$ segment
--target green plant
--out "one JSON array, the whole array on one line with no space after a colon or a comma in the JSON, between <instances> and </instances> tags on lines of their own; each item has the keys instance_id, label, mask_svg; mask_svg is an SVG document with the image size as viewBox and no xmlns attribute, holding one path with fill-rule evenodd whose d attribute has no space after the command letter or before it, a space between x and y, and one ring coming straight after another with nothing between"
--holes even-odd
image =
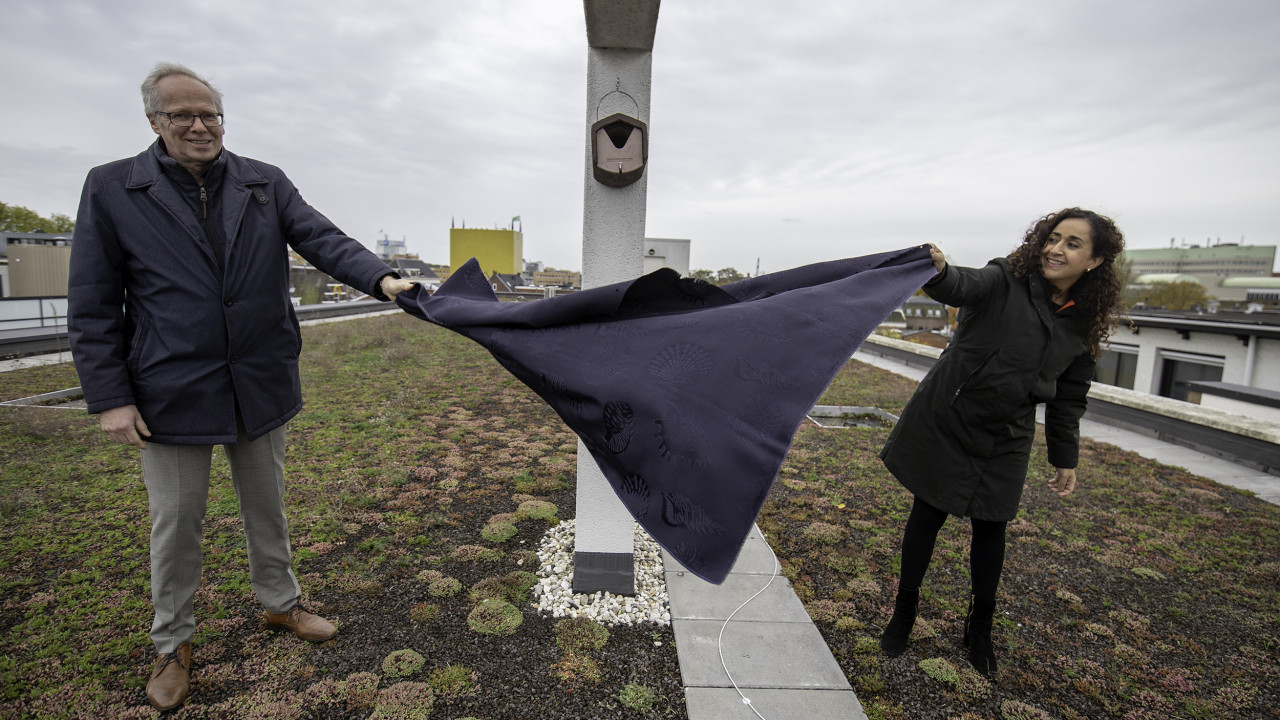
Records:
<instances>
[{"instance_id":1,"label":"green plant","mask_svg":"<svg viewBox=\"0 0 1280 720\"><path fill-rule=\"evenodd\" d=\"M471 693L474 685L478 678L477 674L465 666L452 664L445 667L434 670L428 680L430 687L439 695L446 697L454 697Z\"/></svg>"},{"instance_id":2,"label":"green plant","mask_svg":"<svg viewBox=\"0 0 1280 720\"><path fill-rule=\"evenodd\" d=\"M617 695L620 703L628 709L638 712L646 713L652 710L654 701L654 693L646 686L635 683L627 683Z\"/></svg>"},{"instance_id":3,"label":"green plant","mask_svg":"<svg viewBox=\"0 0 1280 720\"><path fill-rule=\"evenodd\" d=\"M428 594L434 597L451 597L461 590L461 584L457 579L445 576L428 584Z\"/></svg>"},{"instance_id":4,"label":"green plant","mask_svg":"<svg viewBox=\"0 0 1280 720\"><path fill-rule=\"evenodd\" d=\"M990 682L969 667L959 667L944 658L928 658L921 661L918 665L925 674L937 681L950 686L962 697L972 699L985 697L989 695L991 690Z\"/></svg>"},{"instance_id":5,"label":"green plant","mask_svg":"<svg viewBox=\"0 0 1280 720\"><path fill-rule=\"evenodd\" d=\"M410 618L416 622L423 623L430 622L439 616L440 608L436 605L428 603L417 603L410 608Z\"/></svg>"},{"instance_id":6,"label":"green plant","mask_svg":"<svg viewBox=\"0 0 1280 720\"><path fill-rule=\"evenodd\" d=\"M592 658L579 655L569 654L553 666L552 675L567 684L587 683L592 684L599 682L601 673L598 665Z\"/></svg>"},{"instance_id":7,"label":"green plant","mask_svg":"<svg viewBox=\"0 0 1280 720\"><path fill-rule=\"evenodd\" d=\"M803 530L805 536L817 542L828 545L835 544L847 538L848 532L845 528L825 522L819 521L815 521Z\"/></svg>"},{"instance_id":8,"label":"green plant","mask_svg":"<svg viewBox=\"0 0 1280 720\"><path fill-rule=\"evenodd\" d=\"M855 632L867 628L866 624L855 618L846 616L842 616L835 621L834 625L837 630L844 632Z\"/></svg>"},{"instance_id":9,"label":"green plant","mask_svg":"<svg viewBox=\"0 0 1280 720\"><path fill-rule=\"evenodd\" d=\"M395 678L406 677L416 673L425 663L425 658L419 653L410 649L402 649L390 653L384 660L382 664L383 671L386 676Z\"/></svg>"},{"instance_id":10,"label":"green plant","mask_svg":"<svg viewBox=\"0 0 1280 720\"><path fill-rule=\"evenodd\" d=\"M326 678L309 686L304 690L305 704L312 708L317 708L336 704L342 702L346 699L346 691L345 684L341 681L330 678ZM209 679L207 673L201 682L206 683Z\"/></svg>"},{"instance_id":11,"label":"green plant","mask_svg":"<svg viewBox=\"0 0 1280 720\"><path fill-rule=\"evenodd\" d=\"M519 604L529 601L529 589L537 583L537 577L534 573L526 571L514 571L499 577L490 577L483 579L471 588L469 595L471 601L477 603L494 599L503 599L515 604Z\"/></svg>"},{"instance_id":12,"label":"green plant","mask_svg":"<svg viewBox=\"0 0 1280 720\"><path fill-rule=\"evenodd\" d=\"M419 572L416 576L418 580L429 584L446 576L443 573L437 570L431 569L426 569Z\"/></svg>"},{"instance_id":13,"label":"green plant","mask_svg":"<svg viewBox=\"0 0 1280 720\"><path fill-rule=\"evenodd\" d=\"M854 652L860 655L869 655L874 656L881 652L878 638L863 636L859 636L855 642Z\"/></svg>"},{"instance_id":14,"label":"green plant","mask_svg":"<svg viewBox=\"0 0 1280 720\"><path fill-rule=\"evenodd\" d=\"M348 676L345 682L347 700L353 707L366 707L373 704L377 698L380 679L378 675L370 672L358 672Z\"/></svg>"},{"instance_id":15,"label":"green plant","mask_svg":"<svg viewBox=\"0 0 1280 720\"><path fill-rule=\"evenodd\" d=\"M510 556L517 566L528 569L537 569L540 565L540 561L536 552L529 550L515 551Z\"/></svg>"},{"instance_id":16,"label":"green plant","mask_svg":"<svg viewBox=\"0 0 1280 720\"><path fill-rule=\"evenodd\" d=\"M853 603L845 601L844 602L825 599L819 599L806 604L805 608L811 618L817 622L834 623L843 617L852 616L857 611Z\"/></svg>"},{"instance_id":17,"label":"green plant","mask_svg":"<svg viewBox=\"0 0 1280 720\"><path fill-rule=\"evenodd\" d=\"M502 600L491 600L481 604L472 610L467 619L468 626L476 632L488 635L509 635L515 632L516 628L523 622L523 618L519 610L509 603Z\"/></svg>"},{"instance_id":18,"label":"green plant","mask_svg":"<svg viewBox=\"0 0 1280 720\"><path fill-rule=\"evenodd\" d=\"M864 708L869 720L905 720L905 711L901 705L882 698L874 698Z\"/></svg>"},{"instance_id":19,"label":"green plant","mask_svg":"<svg viewBox=\"0 0 1280 720\"><path fill-rule=\"evenodd\" d=\"M434 703L434 692L426 683L414 682L399 682L381 691L378 696L374 712L369 716L370 720L428 720Z\"/></svg>"},{"instance_id":20,"label":"green plant","mask_svg":"<svg viewBox=\"0 0 1280 720\"><path fill-rule=\"evenodd\" d=\"M490 542L501 543L511 539L519 532L515 525L504 523L489 523L484 526L481 531L481 537Z\"/></svg>"},{"instance_id":21,"label":"green plant","mask_svg":"<svg viewBox=\"0 0 1280 720\"><path fill-rule=\"evenodd\" d=\"M516 515L518 519L537 519L550 521L551 523L557 522L557 509L555 505L549 502L537 500L528 500L520 504L517 510Z\"/></svg>"},{"instance_id":22,"label":"green plant","mask_svg":"<svg viewBox=\"0 0 1280 720\"><path fill-rule=\"evenodd\" d=\"M602 649L609 639L610 634L607 628L601 624L589 618L581 617L563 619L555 624L555 632L558 646L564 653L584 655Z\"/></svg>"},{"instance_id":23,"label":"green plant","mask_svg":"<svg viewBox=\"0 0 1280 720\"><path fill-rule=\"evenodd\" d=\"M521 493L542 494L557 492L566 488L568 484L560 477L535 477L525 472L513 478L516 490Z\"/></svg>"},{"instance_id":24,"label":"green plant","mask_svg":"<svg viewBox=\"0 0 1280 720\"><path fill-rule=\"evenodd\" d=\"M943 658L927 658L919 662L919 667L929 677L939 682L950 685L955 685L958 680L958 670L955 664Z\"/></svg>"},{"instance_id":25,"label":"green plant","mask_svg":"<svg viewBox=\"0 0 1280 720\"><path fill-rule=\"evenodd\" d=\"M1052 720L1050 715L1046 712L1033 706L1019 701L1006 700L1001 703L1000 708L1003 720Z\"/></svg>"},{"instance_id":26,"label":"green plant","mask_svg":"<svg viewBox=\"0 0 1280 720\"><path fill-rule=\"evenodd\" d=\"M875 694L883 691L885 684L880 675L859 675L856 680L857 692L867 695Z\"/></svg>"},{"instance_id":27,"label":"green plant","mask_svg":"<svg viewBox=\"0 0 1280 720\"><path fill-rule=\"evenodd\" d=\"M502 552L496 549L473 545L462 545L455 549L451 555L452 559L459 561L470 562L496 562L502 558Z\"/></svg>"}]
</instances>

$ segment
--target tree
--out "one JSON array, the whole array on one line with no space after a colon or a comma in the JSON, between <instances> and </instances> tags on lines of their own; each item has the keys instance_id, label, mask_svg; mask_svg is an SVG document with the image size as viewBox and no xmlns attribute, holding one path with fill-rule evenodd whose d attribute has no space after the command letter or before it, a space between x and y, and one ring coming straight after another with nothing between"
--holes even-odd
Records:
<instances>
[{"instance_id":1,"label":"tree","mask_svg":"<svg viewBox=\"0 0 1280 720\"><path fill-rule=\"evenodd\" d=\"M722 285L746 279L748 277L734 268L728 267L714 272L703 269L694 270L690 273L689 277L716 285Z\"/></svg>"},{"instance_id":2,"label":"tree","mask_svg":"<svg viewBox=\"0 0 1280 720\"><path fill-rule=\"evenodd\" d=\"M75 223L75 219L63 213L54 213L49 216L48 221L51 227L45 232L62 233L70 233L74 231Z\"/></svg>"},{"instance_id":3,"label":"tree","mask_svg":"<svg viewBox=\"0 0 1280 720\"><path fill-rule=\"evenodd\" d=\"M1188 310L1197 306L1204 307L1212 298L1200 283L1187 281L1157 283L1148 288L1144 289L1140 292L1138 301L1144 303L1149 307L1160 308L1171 310Z\"/></svg>"},{"instance_id":4,"label":"tree","mask_svg":"<svg viewBox=\"0 0 1280 720\"><path fill-rule=\"evenodd\" d=\"M730 267L717 270L715 283L718 285L723 285L745 279L747 277L734 268Z\"/></svg>"},{"instance_id":5,"label":"tree","mask_svg":"<svg viewBox=\"0 0 1280 720\"><path fill-rule=\"evenodd\" d=\"M28 208L22 206L10 205L0 202L0 231L29 233L34 232L61 233L73 232L75 223L72 218L64 214L55 213L48 218L42 217Z\"/></svg>"}]
</instances>

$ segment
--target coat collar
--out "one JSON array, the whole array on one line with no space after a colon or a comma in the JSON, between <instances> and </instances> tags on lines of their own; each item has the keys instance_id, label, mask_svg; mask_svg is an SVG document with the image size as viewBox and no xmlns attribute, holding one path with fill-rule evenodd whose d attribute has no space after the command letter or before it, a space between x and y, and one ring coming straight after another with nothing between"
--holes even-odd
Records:
<instances>
[{"instance_id":1,"label":"coat collar","mask_svg":"<svg viewBox=\"0 0 1280 720\"><path fill-rule=\"evenodd\" d=\"M126 185L128 189L141 189L154 185L165 174L159 156L165 154L159 137L153 144L133 159ZM250 185L265 184L268 180L258 169L244 159L224 148L217 162L225 162L224 179L233 184Z\"/></svg>"},{"instance_id":2,"label":"coat collar","mask_svg":"<svg viewBox=\"0 0 1280 720\"><path fill-rule=\"evenodd\" d=\"M1054 321L1054 313L1048 299L1047 281L1037 272L1030 272L1027 278L1030 298L1037 315L1046 328L1052 328Z\"/></svg>"},{"instance_id":3,"label":"coat collar","mask_svg":"<svg viewBox=\"0 0 1280 720\"><path fill-rule=\"evenodd\" d=\"M224 262L220 263L214 257L208 243L202 241L204 233L196 216L183 198L173 179L166 176L162 161L163 151L157 142L135 157L130 168L126 188L143 191L168 212L208 257L211 269L216 273L219 266L227 267L238 239L240 225L250 197L249 186L266 185L269 181L252 163L224 149L218 162L225 162L221 186L222 208L220 212L224 236L226 240Z\"/></svg>"}]
</instances>

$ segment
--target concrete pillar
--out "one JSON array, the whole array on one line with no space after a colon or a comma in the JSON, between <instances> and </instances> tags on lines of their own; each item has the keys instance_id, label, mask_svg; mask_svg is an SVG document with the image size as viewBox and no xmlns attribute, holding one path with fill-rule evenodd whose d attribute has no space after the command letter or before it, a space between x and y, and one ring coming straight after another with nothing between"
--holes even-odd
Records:
<instances>
[{"instance_id":1,"label":"concrete pillar","mask_svg":"<svg viewBox=\"0 0 1280 720\"><path fill-rule=\"evenodd\" d=\"M660 0L584 0L588 40L588 68L585 128L585 174L582 279L584 289L636 278L642 273L648 170L635 183L619 188L606 186L594 178L591 127L598 120L619 112L648 124L653 42ZM634 595L633 519L612 489L581 440L578 449L574 592L606 592Z\"/></svg>"}]
</instances>

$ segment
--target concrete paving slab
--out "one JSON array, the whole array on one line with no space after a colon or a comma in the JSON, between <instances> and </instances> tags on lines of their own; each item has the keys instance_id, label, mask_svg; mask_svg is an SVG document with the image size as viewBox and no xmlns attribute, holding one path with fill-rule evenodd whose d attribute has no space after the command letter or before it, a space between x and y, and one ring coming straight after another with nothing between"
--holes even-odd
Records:
<instances>
[{"instance_id":1,"label":"concrete paving slab","mask_svg":"<svg viewBox=\"0 0 1280 720\"><path fill-rule=\"evenodd\" d=\"M775 572L775 558L773 552L759 532L758 528L753 527L730 573L742 574L771 575ZM688 573L689 571L677 561L664 549L662 553L665 568L669 571L682 571Z\"/></svg>"},{"instance_id":2,"label":"concrete paving slab","mask_svg":"<svg viewBox=\"0 0 1280 720\"><path fill-rule=\"evenodd\" d=\"M786 578L779 575L770 582L768 576L752 574L731 574L722 585L716 586L689 573L676 571L665 574L672 615L676 619L711 620L724 620L744 603L768 584L767 588L733 616L733 621L797 622L810 623L811 619Z\"/></svg>"},{"instance_id":3,"label":"concrete paving slab","mask_svg":"<svg viewBox=\"0 0 1280 720\"><path fill-rule=\"evenodd\" d=\"M759 720L760 715L769 720L866 720L867 716L853 691L823 690L747 689L743 692L751 701L750 706L744 703L734 688L688 688L686 692L686 706L689 717L704 720ZM752 711L753 706L759 714Z\"/></svg>"},{"instance_id":4,"label":"concrete paving slab","mask_svg":"<svg viewBox=\"0 0 1280 720\"><path fill-rule=\"evenodd\" d=\"M673 620L682 677L685 687L733 687L721 663L718 641L723 626L723 657L738 686L744 688L774 688L852 690L850 685L815 626L810 623L728 622L710 620Z\"/></svg>"}]
</instances>

